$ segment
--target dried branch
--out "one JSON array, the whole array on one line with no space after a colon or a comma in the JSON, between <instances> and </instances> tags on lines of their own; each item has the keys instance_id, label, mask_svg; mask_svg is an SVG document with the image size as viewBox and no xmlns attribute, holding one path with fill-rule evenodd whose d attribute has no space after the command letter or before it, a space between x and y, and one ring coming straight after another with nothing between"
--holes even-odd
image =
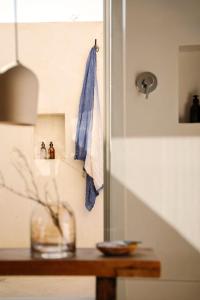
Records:
<instances>
[{"instance_id":1,"label":"dried branch","mask_svg":"<svg viewBox=\"0 0 200 300\"><path fill-rule=\"evenodd\" d=\"M21 167L17 162L14 162L12 163L14 167L22 179L24 183L26 192L27 192L28 197L29 196L33 195L36 196L34 192L34 191L29 188L29 184L27 178L24 174Z\"/></svg>"},{"instance_id":2,"label":"dried branch","mask_svg":"<svg viewBox=\"0 0 200 300\"><path fill-rule=\"evenodd\" d=\"M57 227L62 237L63 235L62 229L59 222L59 216L58 211L61 204L60 205L60 201L59 194L57 184L55 178L53 181L57 202L57 212L55 212L52 206L48 201L49 195L49 193L47 189L48 184L47 183L44 187L45 196L43 201L40 195L39 189L33 172L30 166L26 157L19 149L15 148L13 152L17 155L18 161L19 162L13 162L13 165L23 181L25 186L25 189L26 193L22 193L22 192L15 189L7 184L6 183L5 179L1 171L0 172L0 188L3 188L12 193L20 197L24 198L29 199L37 203L47 209L48 212L51 217L54 224ZM29 182L27 177L27 173L28 173L31 184L31 189L29 186Z\"/></svg>"},{"instance_id":3,"label":"dried branch","mask_svg":"<svg viewBox=\"0 0 200 300\"><path fill-rule=\"evenodd\" d=\"M25 155L17 148L16 147L13 151L13 153L16 153L21 160L22 162L23 165L24 163L25 168L28 173L29 174L32 185L35 192L35 194L39 199L40 197L39 190L37 184L32 170Z\"/></svg>"},{"instance_id":4,"label":"dried branch","mask_svg":"<svg viewBox=\"0 0 200 300\"><path fill-rule=\"evenodd\" d=\"M57 183L55 178L53 178L53 183L56 195L57 202L60 203L60 196L59 195Z\"/></svg>"},{"instance_id":5,"label":"dried branch","mask_svg":"<svg viewBox=\"0 0 200 300\"><path fill-rule=\"evenodd\" d=\"M5 180L3 175L1 171L0 172L0 184L5 184Z\"/></svg>"},{"instance_id":6,"label":"dried branch","mask_svg":"<svg viewBox=\"0 0 200 300\"><path fill-rule=\"evenodd\" d=\"M57 210L57 214L59 214L60 201L59 192L58 194L58 189L57 185L56 180L54 177L52 181L53 181L53 183L56 196Z\"/></svg>"},{"instance_id":7,"label":"dried branch","mask_svg":"<svg viewBox=\"0 0 200 300\"><path fill-rule=\"evenodd\" d=\"M48 188L48 181L44 186L44 198L46 205L49 205L49 192L47 186Z\"/></svg>"},{"instance_id":8,"label":"dried branch","mask_svg":"<svg viewBox=\"0 0 200 300\"><path fill-rule=\"evenodd\" d=\"M40 204L44 206L46 204L42 202L39 198L35 198L32 196L28 196L17 190L16 190L10 186L9 186L4 183L0 183L0 187L5 189L11 192L16 195L20 196L20 197L24 198L28 199L27 198L38 203L39 204Z\"/></svg>"}]
</instances>

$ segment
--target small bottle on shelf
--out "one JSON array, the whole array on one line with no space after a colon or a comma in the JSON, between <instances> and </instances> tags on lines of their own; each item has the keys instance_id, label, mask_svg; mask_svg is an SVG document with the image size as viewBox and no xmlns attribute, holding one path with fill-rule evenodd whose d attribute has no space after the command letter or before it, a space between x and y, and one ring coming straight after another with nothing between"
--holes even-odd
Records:
<instances>
[{"instance_id":1,"label":"small bottle on shelf","mask_svg":"<svg viewBox=\"0 0 200 300\"><path fill-rule=\"evenodd\" d=\"M48 158L51 159L55 159L55 150L53 146L53 144L54 143L50 142L48 152Z\"/></svg>"},{"instance_id":2,"label":"small bottle on shelf","mask_svg":"<svg viewBox=\"0 0 200 300\"><path fill-rule=\"evenodd\" d=\"M45 145L45 143L43 142L41 143L40 154L40 159L47 159L47 151Z\"/></svg>"},{"instance_id":3,"label":"small bottle on shelf","mask_svg":"<svg viewBox=\"0 0 200 300\"><path fill-rule=\"evenodd\" d=\"M193 97L192 104L190 110L190 121L191 123L195 123L200 122L200 108L198 95L194 95Z\"/></svg>"}]
</instances>

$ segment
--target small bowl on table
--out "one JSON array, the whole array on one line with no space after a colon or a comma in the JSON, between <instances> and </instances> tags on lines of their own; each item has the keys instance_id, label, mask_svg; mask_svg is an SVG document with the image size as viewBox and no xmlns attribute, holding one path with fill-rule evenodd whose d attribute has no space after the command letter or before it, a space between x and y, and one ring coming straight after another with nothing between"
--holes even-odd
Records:
<instances>
[{"instance_id":1,"label":"small bowl on table","mask_svg":"<svg viewBox=\"0 0 200 300\"><path fill-rule=\"evenodd\" d=\"M97 249L101 251L104 255L109 256L120 256L129 255L133 253L141 242L137 241L121 240L118 240L114 241L109 241L101 242L96 244Z\"/></svg>"}]
</instances>

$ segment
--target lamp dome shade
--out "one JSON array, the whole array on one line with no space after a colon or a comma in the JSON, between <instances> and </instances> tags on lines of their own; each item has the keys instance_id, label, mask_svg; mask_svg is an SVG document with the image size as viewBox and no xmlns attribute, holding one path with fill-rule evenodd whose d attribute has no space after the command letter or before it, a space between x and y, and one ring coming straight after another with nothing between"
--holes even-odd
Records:
<instances>
[{"instance_id":1,"label":"lamp dome shade","mask_svg":"<svg viewBox=\"0 0 200 300\"><path fill-rule=\"evenodd\" d=\"M0 75L0 122L11 124L20 125L34 125L36 121L37 113L38 91L38 81L36 75L30 70L24 66L19 64L9 69Z\"/></svg>"}]
</instances>

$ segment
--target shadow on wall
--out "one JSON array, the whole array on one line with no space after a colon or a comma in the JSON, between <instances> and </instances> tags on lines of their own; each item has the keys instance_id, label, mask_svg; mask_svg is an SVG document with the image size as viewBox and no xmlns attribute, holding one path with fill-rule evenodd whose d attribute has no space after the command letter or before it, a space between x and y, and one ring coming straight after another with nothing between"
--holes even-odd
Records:
<instances>
[{"instance_id":1,"label":"shadow on wall","mask_svg":"<svg viewBox=\"0 0 200 300\"><path fill-rule=\"evenodd\" d=\"M151 209L144 204L143 201L136 196L119 182L119 181L112 176L111 179L111 196L112 194L112 190L116 189L119 193L115 193L115 201L113 197L113 202L115 202L115 208L110 208L114 210L111 216L111 220L112 228L115 229L114 226L121 227L118 237L116 233L117 229L112 231L116 234L111 233L111 238L122 238L122 233L124 234L123 238L142 241L142 245L154 248L156 253L160 259L162 264L162 274L160 280L181 281L193 281L200 282L200 253L170 225ZM116 220L117 213L118 209L118 217Z\"/></svg>"}]
</instances>

